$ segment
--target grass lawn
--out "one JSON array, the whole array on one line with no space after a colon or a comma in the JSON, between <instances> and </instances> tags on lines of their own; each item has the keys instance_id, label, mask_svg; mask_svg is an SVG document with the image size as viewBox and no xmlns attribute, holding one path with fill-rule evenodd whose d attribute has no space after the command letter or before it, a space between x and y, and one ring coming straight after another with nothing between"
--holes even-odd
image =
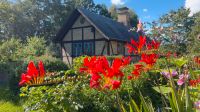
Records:
<instances>
[{"instance_id":1,"label":"grass lawn","mask_svg":"<svg viewBox=\"0 0 200 112\"><path fill-rule=\"evenodd\" d=\"M0 112L23 112L23 109L20 103L19 98L18 96L14 96L9 90L4 87L0 87Z\"/></svg>"},{"instance_id":2,"label":"grass lawn","mask_svg":"<svg viewBox=\"0 0 200 112\"><path fill-rule=\"evenodd\" d=\"M23 109L21 105L17 105L11 102L7 101L8 102L4 101L0 101L0 112L23 112Z\"/></svg>"}]
</instances>

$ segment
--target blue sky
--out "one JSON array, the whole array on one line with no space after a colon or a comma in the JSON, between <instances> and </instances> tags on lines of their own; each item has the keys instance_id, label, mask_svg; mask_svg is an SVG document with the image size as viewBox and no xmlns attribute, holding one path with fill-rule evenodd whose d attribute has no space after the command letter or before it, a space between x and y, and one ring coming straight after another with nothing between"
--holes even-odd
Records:
<instances>
[{"instance_id":1,"label":"blue sky","mask_svg":"<svg viewBox=\"0 0 200 112\"><path fill-rule=\"evenodd\" d=\"M106 4L107 7L109 7L112 5L110 4L115 4L119 6L126 6L131 9L134 10L141 20L145 22L145 21L149 21L156 20L161 16L164 14L165 14L171 10L176 10L181 7L186 7L184 6L192 7L196 4L198 3L198 5L196 9L200 9L200 0L93 0L96 2L94 3ZM198 2L194 4L194 1Z\"/></svg>"}]
</instances>

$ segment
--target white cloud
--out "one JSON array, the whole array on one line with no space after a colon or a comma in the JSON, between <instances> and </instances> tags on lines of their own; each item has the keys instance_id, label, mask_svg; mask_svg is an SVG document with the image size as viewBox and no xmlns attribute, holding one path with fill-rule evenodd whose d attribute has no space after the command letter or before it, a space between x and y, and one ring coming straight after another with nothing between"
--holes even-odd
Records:
<instances>
[{"instance_id":1,"label":"white cloud","mask_svg":"<svg viewBox=\"0 0 200 112\"><path fill-rule=\"evenodd\" d=\"M196 13L200 11L200 0L186 0L185 2L185 6L186 8L190 8L191 11L190 16L191 16Z\"/></svg>"},{"instance_id":2,"label":"white cloud","mask_svg":"<svg viewBox=\"0 0 200 112\"><path fill-rule=\"evenodd\" d=\"M148 9L143 9L143 12L148 12Z\"/></svg>"},{"instance_id":3,"label":"white cloud","mask_svg":"<svg viewBox=\"0 0 200 112\"><path fill-rule=\"evenodd\" d=\"M111 3L115 5L124 5L125 3L125 1L123 0L111 0Z\"/></svg>"}]
</instances>

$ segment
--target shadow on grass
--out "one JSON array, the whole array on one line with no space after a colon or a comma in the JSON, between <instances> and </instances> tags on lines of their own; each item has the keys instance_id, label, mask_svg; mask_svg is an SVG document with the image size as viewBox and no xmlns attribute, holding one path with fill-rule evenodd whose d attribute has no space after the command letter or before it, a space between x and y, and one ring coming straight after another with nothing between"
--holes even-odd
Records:
<instances>
[{"instance_id":1,"label":"shadow on grass","mask_svg":"<svg viewBox=\"0 0 200 112\"><path fill-rule=\"evenodd\" d=\"M18 106L21 105L20 98L18 94L14 93L12 92L14 91L10 91L8 87L7 88L5 84L5 86L1 85L0 88L0 101L3 102L9 102L13 104Z\"/></svg>"}]
</instances>

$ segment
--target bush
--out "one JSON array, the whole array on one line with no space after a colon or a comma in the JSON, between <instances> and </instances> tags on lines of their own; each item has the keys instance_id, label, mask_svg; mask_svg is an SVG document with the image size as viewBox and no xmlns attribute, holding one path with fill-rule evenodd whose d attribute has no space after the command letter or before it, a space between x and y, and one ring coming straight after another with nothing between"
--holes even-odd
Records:
<instances>
[{"instance_id":1,"label":"bush","mask_svg":"<svg viewBox=\"0 0 200 112\"><path fill-rule=\"evenodd\" d=\"M46 46L47 48L46 44L46 40L44 38L34 37L30 37L26 40L28 41L24 44L23 43L23 48L18 51L19 55L20 55L24 58L31 56L40 56L45 54Z\"/></svg>"},{"instance_id":2,"label":"bush","mask_svg":"<svg viewBox=\"0 0 200 112\"><path fill-rule=\"evenodd\" d=\"M62 84L61 84L50 86L30 87L31 88L25 87L21 88L21 92L20 96L23 96L25 101L24 106L27 112L28 111L48 111L52 112L59 111L83 112L100 112L115 111L117 110L116 103L116 99L113 93L105 93L90 89L89 85L87 84L89 80L81 79L82 81L77 82L68 80Z\"/></svg>"},{"instance_id":3,"label":"bush","mask_svg":"<svg viewBox=\"0 0 200 112\"><path fill-rule=\"evenodd\" d=\"M42 60L44 63L46 70L50 72L57 71L67 70L68 69L67 65L60 60L56 58L53 57L51 53L52 53L50 47L47 46L46 41L44 38L34 37L29 37L25 43L17 39L11 38L10 40L2 41L0 43L0 72L3 74L7 75L8 79L8 81L2 83L5 83L13 93L15 95L17 95L19 92L19 88L18 84L21 74L22 73L26 72L26 69L29 62L30 61L39 62L37 61Z\"/></svg>"},{"instance_id":4,"label":"bush","mask_svg":"<svg viewBox=\"0 0 200 112\"><path fill-rule=\"evenodd\" d=\"M45 69L45 70L49 72L60 71L68 70L68 68L67 63L66 65L63 61L48 55L43 55L39 57L33 56L28 58L24 60L24 62L23 67L25 71L28 64L30 61L34 61L35 64L39 63L37 62L39 61L43 61Z\"/></svg>"},{"instance_id":5,"label":"bush","mask_svg":"<svg viewBox=\"0 0 200 112\"><path fill-rule=\"evenodd\" d=\"M12 39L0 42L0 61L6 62L7 61L16 61L19 57L18 53L17 53L20 48L21 50L22 45L20 40L19 39L11 38Z\"/></svg>"}]
</instances>

